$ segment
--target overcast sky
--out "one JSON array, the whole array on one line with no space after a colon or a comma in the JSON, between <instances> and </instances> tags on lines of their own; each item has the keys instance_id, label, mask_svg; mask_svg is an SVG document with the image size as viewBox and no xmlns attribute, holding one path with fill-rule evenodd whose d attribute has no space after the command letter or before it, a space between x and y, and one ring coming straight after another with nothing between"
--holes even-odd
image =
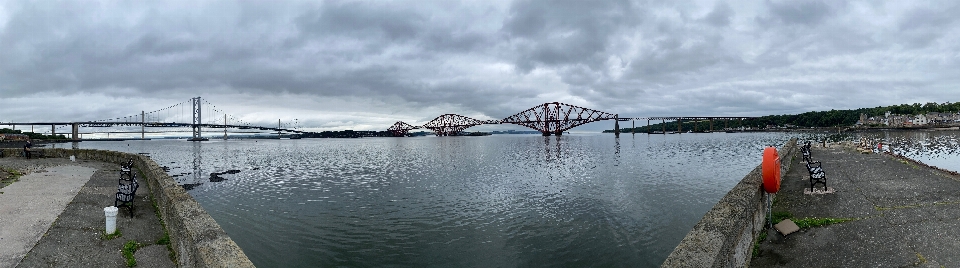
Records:
<instances>
[{"instance_id":1,"label":"overcast sky","mask_svg":"<svg viewBox=\"0 0 960 268\"><path fill-rule=\"evenodd\" d=\"M910 103L960 102L960 1L578 1L118 1L0 1L0 121L85 121L120 117L163 108L198 96L245 122L268 124L295 119L312 130L384 130L398 120L418 125L448 112L480 119L500 119L545 102L563 102L630 117L663 116L756 116ZM612 128L612 121L598 128Z\"/></svg>"}]
</instances>

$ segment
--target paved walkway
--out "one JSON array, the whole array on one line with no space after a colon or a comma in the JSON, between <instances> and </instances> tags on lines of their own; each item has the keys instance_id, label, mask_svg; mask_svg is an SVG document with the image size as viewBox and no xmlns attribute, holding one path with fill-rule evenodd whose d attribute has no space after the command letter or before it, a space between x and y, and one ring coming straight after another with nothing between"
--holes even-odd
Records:
<instances>
[{"instance_id":1,"label":"paved walkway","mask_svg":"<svg viewBox=\"0 0 960 268\"><path fill-rule=\"evenodd\" d=\"M0 267L14 267L38 241L74 197L80 189L90 178L97 169L78 166L60 166L37 171L23 176L18 181L0 189L3 193L0 197L0 232Z\"/></svg>"},{"instance_id":2,"label":"paved walkway","mask_svg":"<svg viewBox=\"0 0 960 268\"><path fill-rule=\"evenodd\" d=\"M837 193L822 195L804 195L802 188L809 187L805 167L797 155L798 162L784 178L773 211L789 211L795 218L816 217L843 218L858 218L854 221L805 229L784 237L778 233L771 235L761 244L759 254L750 262L752 267L960 267L960 177L887 155L859 153L850 148L832 147L824 148L815 146L812 150L813 159L821 162L829 180L827 185L835 189Z\"/></svg>"},{"instance_id":3,"label":"paved walkway","mask_svg":"<svg viewBox=\"0 0 960 268\"><path fill-rule=\"evenodd\" d=\"M112 205L116 188L119 165L82 161L72 162L68 159L59 158L27 159L16 157L0 158L0 167L16 169L26 174L17 181L0 189L0 268L7 267L125 267L125 260L119 251L125 242L132 240L144 245L135 254L139 267L175 267L165 246L155 244L163 235L162 228L148 197L148 191L144 182L138 192L133 215L123 208L118 217L118 228L122 233L121 237L108 240L103 238L104 222L103 207Z\"/></svg>"}]
</instances>

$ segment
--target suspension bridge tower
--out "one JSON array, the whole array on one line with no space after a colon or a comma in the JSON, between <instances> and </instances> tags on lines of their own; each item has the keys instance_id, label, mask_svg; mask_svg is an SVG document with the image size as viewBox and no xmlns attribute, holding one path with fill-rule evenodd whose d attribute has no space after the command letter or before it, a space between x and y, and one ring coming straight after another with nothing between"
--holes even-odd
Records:
<instances>
[{"instance_id":1,"label":"suspension bridge tower","mask_svg":"<svg viewBox=\"0 0 960 268\"><path fill-rule=\"evenodd\" d=\"M202 125L201 116L201 99L199 96L195 98L191 98L193 111L192 118L193 118L192 123L192 129L193 134L189 141L205 141L209 139L201 137L201 123Z\"/></svg>"}]
</instances>

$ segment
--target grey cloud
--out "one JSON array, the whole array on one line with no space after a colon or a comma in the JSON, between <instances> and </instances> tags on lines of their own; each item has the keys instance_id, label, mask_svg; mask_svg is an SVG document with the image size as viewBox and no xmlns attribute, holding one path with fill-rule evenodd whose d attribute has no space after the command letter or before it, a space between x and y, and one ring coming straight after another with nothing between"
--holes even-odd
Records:
<instances>
[{"instance_id":1,"label":"grey cloud","mask_svg":"<svg viewBox=\"0 0 960 268\"><path fill-rule=\"evenodd\" d=\"M714 7L714 9L703 19L708 23L715 26L722 27L728 26L730 22L730 17L734 15L733 9L725 2L717 2Z\"/></svg>"},{"instance_id":2,"label":"grey cloud","mask_svg":"<svg viewBox=\"0 0 960 268\"><path fill-rule=\"evenodd\" d=\"M723 50L720 44L722 37L718 36L684 36L666 36L652 42L642 55L636 59L631 67L637 78L646 81L656 83L672 84L685 77L690 77L705 69L722 64L737 64L737 59L729 56L727 51Z\"/></svg>"},{"instance_id":3,"label":"grey cloud","mask_svg":"<svg viewBox=\"0 0 960 268\"><path fill-rule=\"evenodd\" d=\"M372 128L396 118L427 120L446 112L499 119L544 102L560 101L628 116L692 115L763 115L896 104L904 102L958 101L954 71L960 63L951 53L957 50L957 3L901 3L802 1L685 2L524 0L512 2L344 2L132 2L91 4L84 2L0 2L0 104L55 97L59 103L100 103L106 106L65 105L55 114L21 107L2 110L0 122L10 118L111 117L111 107L135 100L137 106L163 107L200 94L218 104L243 103L232 109L249 113L244 107L257 106L254 118L282 118L291 111L313 116L300 121L330 128Z\"/></svg>"},{"instance_id":4,"label":"grey cloud","mask_svg":"<svg viewBox=\"0 0 960 268\"><path fill-rule=\"evenodd\" d=\"M919 7L906 12L899 25L897 34L904 37L896 43L906 44L911 48L923 48L932 44L936 41L944 37L946 33L941 29L957 26L958 17L956 15L960 10L960 4L952 2L945 2L946 6L933 8L929 7Z\"/></svg>"},{"instance_id":5,"label":"grey cloud","mask_svg":"<svg viewBox=\"0 0 960 268\"><path fill-rule=\"evenodd\" d=\"M511 38L510 42L515 44L518 56L515 63L521 70L528 71L540 65L551 66L570 64L585 64L593 68L598 68L604 60L612 34L616 33L623 27L623 23L631 23L636 19L629 17L642 15L633 12L634 8L631 3L622 1L606 1L594 2L574 1L517 1L511 7L510 13L505 20L503 31Z\"/></svg>"},{"instance_id":6,"label":"grey cloud","mask_svg":"<svg viewBox=\"0 0 960 268\"><path fill-rule=\"evenodd\" d=\"M766 2L771 12L770 17L761 19L764 23L772 21L787 24L798 24L808 26L815 26L828 19L833 11L829 5L821 1L817 0L791 1L783 1L778 3L773 1L767 0Z\"/></svg>"},{"instance_id":7,"label":"grey cloud","mask_svg":"<svg viewBox=\"0 0 960 268\"><path fill-rule=\"evenodd\" d=\"M328 38L335 36L347 36L352 38L363 39L373 36L385 39L384 41L404 41L412 39L418 36L425 20L422 15L410 10L410 6L376 2L370 3L375 6L364 6L354 2L344 1L328 1L316 10L300 15L297 19L298 25L304 33L321 36Z\"/></svg>"}]
</instances>

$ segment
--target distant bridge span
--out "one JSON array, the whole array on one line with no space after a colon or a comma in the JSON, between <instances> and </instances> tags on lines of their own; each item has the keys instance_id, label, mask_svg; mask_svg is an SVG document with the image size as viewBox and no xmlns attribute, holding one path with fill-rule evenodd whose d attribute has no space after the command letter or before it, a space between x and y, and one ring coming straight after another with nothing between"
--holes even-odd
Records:
<instances>
[{"instance_id":1,"label":"distant bridge span","mask_svg":"<svg viewBox=\"0 0 960 268\"><path fill-rule=\"evenodd\" d=\"M397 122L388 129L395 137L406 136L410 130L428 128L438 136L445 136L454 135L470 127L485 124L515 124L531 128L540 132L545 136L560 135L564 132L581 125L602 120L615 120L615 133L619 135L619 121L647 120L649 125L649 120L676 121L710 121L712 131L712 120L737 120L752 119L757 117L649 117L621 118L619 115L568 104L556 102L551 102L536 106L500 120L480 120L456 114L448 114L442 115L421 126L415 126L401 121Z\"/></svg>"},{"instance_id":2,"label":"distant bridge span","mask_svg":"<svg viewBox=\"0 0 960 268\"><path fill-rule=\"evenodd\" d=\"M80 140L79 135L79 127L106 127L129 126L141 126L141 138L144 138L145 127L163 127L167 128L180 127L188 127L193 129L193 136L190 140L207 140L200 135L201 128L224 128L224 138L226 138L226 128L247 129L253 129L271 131L277 131L278 134L283 133L307 133L299 130L286 128L282 127L279 121L277 127L252 126L248 124L243 125L233 124L227 124L227 118L232 116L224 113L208 102L202 101L200 97L195 97L188 101L173 105L159 110L137 114L120 118L92 121L66 122L4 122L0 124L13 126L15 129L17 125L44 126L51 126L51 135L56 135L56 130L57 126L67 126L71 127L72 140ZM181 122L162 122L159 120L153 120L161 117L157 114L170 113L174 108L189 109L185 112L191 117L172 121L193 121L189 123ZM223 124L211 123L203 123L201 116L203 109L202 103L206 103L214 108L208 108L208 112L212 111L223 114ZM234 122L239 121L234 118Z\"/></svg>"}]
</instances>

